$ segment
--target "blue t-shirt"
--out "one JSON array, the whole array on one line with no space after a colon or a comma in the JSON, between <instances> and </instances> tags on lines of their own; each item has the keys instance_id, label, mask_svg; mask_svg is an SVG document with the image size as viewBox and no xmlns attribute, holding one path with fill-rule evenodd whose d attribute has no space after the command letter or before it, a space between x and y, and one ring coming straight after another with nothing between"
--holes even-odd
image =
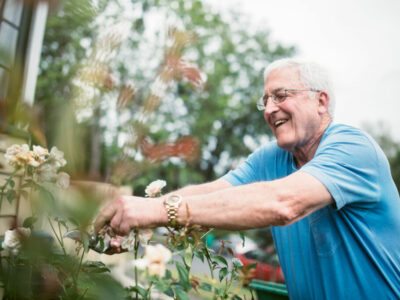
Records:
<instances>
[{"instance_id":1,"label":"blue t-shirt","mask_svg":"<svg viewBox=\"0 0 400 300\"><path fill-rule=\"evenodd\" d=\"M288 226L271 227L275 243L285 277L290 299L353 299L400 299L400 204L399 195L392 179L388 162L383 152L371 138L360 130L350 126L332 123L326 130L313 159L297 171L292 153L279 148L276 142L268 143L249 156L247 160L236 169L222 177L235 186L260 181L267 181L281 178L298 171L308 173L315 177L328 189L334 200L334 204L321 209Z\"/></svg>"}]
</instances>

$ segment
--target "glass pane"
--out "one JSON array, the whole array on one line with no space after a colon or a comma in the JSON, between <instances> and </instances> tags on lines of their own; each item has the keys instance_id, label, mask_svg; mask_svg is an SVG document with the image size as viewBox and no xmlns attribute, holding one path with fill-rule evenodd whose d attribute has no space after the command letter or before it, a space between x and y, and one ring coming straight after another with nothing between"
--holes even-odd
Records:
<instances>
[{"instance_id":1,"label":"glass pane","mask_svg":"<svg viewBox=\"0 0 400 300\"><path fill-rule=\"evenodd\" d=\"M3 18L4 18L18 26L19 26L21 18L22 11L23 5L23 1L11 0L6 0L3 12Z\"/></svg>"},{"instance_id":2,"label":"glass pane","mask_svg":"<svg viewBox=\"0 0 400 300\"><path fill-rule=\"evenodd\" d=\"M13 66L15 55L17 39L18 34L18 30L12 27L8 24L4 22L0 22L0 64L1 64L9 68Z\"/></svg>"},{"instance_id":3,"label":"glass pane","mask_svg":"<svg viewBox=\"0 0 400 300\"><path fill-rule=\"evenodd\" d=\"M7 95L8 87L9 76L9 72L6 70L0 67L0 101L4 101Z\"/></svg>"}]
</instances>

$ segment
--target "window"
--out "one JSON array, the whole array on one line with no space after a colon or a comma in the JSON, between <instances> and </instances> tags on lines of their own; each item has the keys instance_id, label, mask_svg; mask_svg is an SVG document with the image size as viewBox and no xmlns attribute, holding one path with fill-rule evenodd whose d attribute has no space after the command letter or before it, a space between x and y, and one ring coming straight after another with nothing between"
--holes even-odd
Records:
<instances>
[{"instance_id":1,"label":"window","mask_svg":"<svg viewBox=\"0 0 400 300\"><path fill-rule=\"evenodd\" d=\"M26 4L22 1L10 0L1 0L0 3L0 101L2 101L13 93L13 89L17 90L21 83L21 79L18 79L18 82L13 81L12 78L21 78L17 75L22 73L28 33L27 35L31 13L31 9L30 5Z\"/></svg>"}]
</instances>

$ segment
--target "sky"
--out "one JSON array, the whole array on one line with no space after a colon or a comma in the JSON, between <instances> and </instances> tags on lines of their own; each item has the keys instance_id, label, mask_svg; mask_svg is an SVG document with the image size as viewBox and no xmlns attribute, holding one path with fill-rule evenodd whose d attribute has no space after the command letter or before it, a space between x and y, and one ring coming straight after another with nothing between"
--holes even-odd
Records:
<instances>
[{"instance_id":1,"label":"sky","mask_svg":"<svg viewBox=\"0 0 400 300\"><path fill-rule=\"evenodd\" d=\"M366 122L378 128L378 122L383 122L386 126L388 132L396 141L400 142L400 0L338 0L332 1L310 0L280 0L276 1L264 0L222 0L214 1L208 0L210 5L221 12L231 8L241 11L249 15L255 28L260 27L269 29L271 33L270 38L286 46L295 46L297 50L297 57L312 60L324 66L330 71L334 83L336 100L335 121L360 127Z\"/></svg>"}]
</instances>

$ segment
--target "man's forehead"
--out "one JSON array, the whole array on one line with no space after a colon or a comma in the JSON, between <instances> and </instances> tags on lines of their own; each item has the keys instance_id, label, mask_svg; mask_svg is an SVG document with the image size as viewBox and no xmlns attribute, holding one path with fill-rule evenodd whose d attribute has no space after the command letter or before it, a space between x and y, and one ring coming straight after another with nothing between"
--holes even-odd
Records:
<instances>
[{"instance_id":1,"label":"man's forehead","mask_svg":"<svg viewBox=\"0 0 400 300\"><path fill-rule=\"evenodd\" d=\"M292 86L292 85L296 85L301 84L300 76L298 70L294 67L285 67L285 68L273 70L270 72L265 82L265 88L270 88L274 90L276 89L283 88L288 88Z\"/></svg>"}]
</instances>

